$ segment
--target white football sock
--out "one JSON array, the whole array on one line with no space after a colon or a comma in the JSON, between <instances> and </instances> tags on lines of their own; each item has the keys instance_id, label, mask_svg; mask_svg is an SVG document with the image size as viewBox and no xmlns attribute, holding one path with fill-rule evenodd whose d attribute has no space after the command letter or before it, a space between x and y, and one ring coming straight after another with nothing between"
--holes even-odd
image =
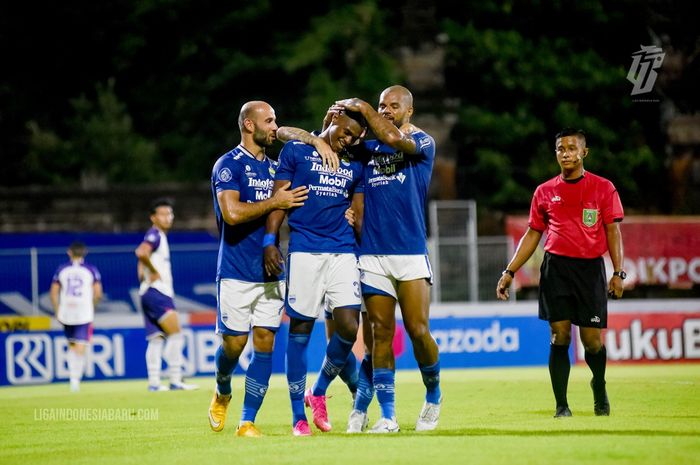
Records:
<instances>
[{"instance_id":1,"label":"white football sock","mask_svg":"<svg viewBox=\"0 0 700 465\"><path fill-rule=\"evenodd\" d=\"M178 384L182 382L182 367L184 362L183 351L185 341L183 333L176 333L168 335L163 354L163 356L168 365L168 372L171 385L172 384Z\"/></svg>"},{"instance_id":2,"label":"white football sock","mask_svg":"<svg viewBox=\"0 0 700 465\"><path fill-rule=\"evenodd\" d=\"M146 362L148 377L149 386L159 386L161 381L160 377L163 353L164 341L162 337L159 336L149 339L146 354Z\"/></svg>"}]
</instances>

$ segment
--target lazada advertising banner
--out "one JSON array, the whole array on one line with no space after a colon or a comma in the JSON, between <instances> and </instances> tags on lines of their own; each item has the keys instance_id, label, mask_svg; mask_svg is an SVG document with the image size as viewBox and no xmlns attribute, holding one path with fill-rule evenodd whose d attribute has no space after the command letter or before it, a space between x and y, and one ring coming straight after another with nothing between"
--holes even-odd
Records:
<instances>
[{"instance_id":1,"label":"lazada advertising banner","mask_svg":"<svg viewBox=\"0 0 700 465\"><path fill-rule=\"evenodd\" d=\"M638 285L663 285L673 288L689 288L700 283L700 217L630 216L624 219L620 226L623 239L625 259L624 268L628 275L625 284L626 289ZM534 255L516 275L516 286L537 286L539 279L539 269L544 255L543 240ZM528 227L528 216L509 216L506 220L506 232L513 242L513 251ZM605 259L609 273L612 273L612 267L607 253Z\"/></svg>"}]
</instances>

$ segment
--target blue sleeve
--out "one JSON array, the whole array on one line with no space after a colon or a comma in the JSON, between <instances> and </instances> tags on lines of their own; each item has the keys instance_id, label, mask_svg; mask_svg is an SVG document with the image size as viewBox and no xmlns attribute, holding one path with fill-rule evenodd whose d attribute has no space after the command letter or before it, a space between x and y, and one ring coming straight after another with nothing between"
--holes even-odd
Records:
<instances>
[{"instance_id":1,"label":"blue sleeve","mask_svg":"<svg viewBox=\"0 0 700 465\"><path fill-rule=\"evenodd\" d=\"M239 180L240 172L240 165L237 161L230 157L225 156L218 160L214 167L212 175L213 179L213 184L217 192L228 190L240 191L240 184Z\"/></svg>"},{"instance_id":2,"label":"blue sleeve","mask_svg":"<svg viewBox=\"0 0 700 465\"><path fill-rule=\"evenodd\" d=\"M290 181L293 179L296 167L294 144L291 140L285 144L278 158L279 165L275 175L275 180L285 180Z\"/></svg>"},{"instance_id":3,"label":"blue sleeve","mask_svg":"<svg viewBox=\"0 0 700 465\"><path fill-rule=\"evenodd\" d=\"M427 158L430 159L434 158L435 154L435 143L433 138L424 132L420 131L421 132L412 133L411 135L414 140L416 144L416 155L422 155Z\"/></svg>"},{"instance_id":4,"label":"blue sleeve","mask_svg":"<svg viewBox=\"0 0 700 465\"><path fill-rule=\"evenodd\" d=\"M353 193L364 193L364 168L365 170L364 164L360 163L358 163L359 167L358 168L358 180L354 188Z\"/></svg>"}]
</instances>

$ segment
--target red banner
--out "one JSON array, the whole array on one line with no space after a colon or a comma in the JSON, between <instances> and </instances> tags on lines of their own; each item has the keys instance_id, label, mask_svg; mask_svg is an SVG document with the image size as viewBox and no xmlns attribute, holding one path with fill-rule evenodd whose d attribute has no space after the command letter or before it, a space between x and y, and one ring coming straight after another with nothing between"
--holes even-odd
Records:
<instances>
[{"instance_id":1,"label":"red banner","mask_svg":"<svg viewBox=\"0 0 700 465\"><path fill-rule=\"evenodd\" d=\"M700 217L658 217L633 216L626 217L621 226L625 257L624 268L628 276L625 282L625 288L631 288L637 285L665 285L672 288L689 288L700 283ZM543 255L542 242L529 261L523 266L516 276L516 286L537 286L539 279L539 269ZM509 216L506 220L506 232L513 242L513 251L528 227L526 216ZM607 253L605 259L609 275L613 272Z\"/></svg>"},{"instance_id":2,"label":"red banner","mask_svg":"<svg viewBox=\"0 0 700 465\"><path fill-rule=\"evenodd\" d=\"M608 360L612 362L643 363L682 362L700 362L700 312L690 313L678 313L648 313L610 314L604 336ZM576 359L580 362L584 361L584 352L577 335Z\"/></svg>"}]
</instances>

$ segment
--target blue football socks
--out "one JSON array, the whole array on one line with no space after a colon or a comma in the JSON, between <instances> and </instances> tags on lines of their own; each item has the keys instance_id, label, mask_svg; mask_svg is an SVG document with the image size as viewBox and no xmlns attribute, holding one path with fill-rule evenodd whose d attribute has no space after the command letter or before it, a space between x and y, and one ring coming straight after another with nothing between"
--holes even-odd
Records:
<instances>
[{"instance_id":1,"label":"blue football socks","mask_svg":"<svg viewBox=\"0 0 700 465\"><path fill-rule=\"evenodd\" d=\"M245 381L245 393L241 421L249 421L254 422L269 386L269 381L272 370L272 353L255 351L253 358L247 370Z\"/></svg>"},{"instance_id":2,"label":"blue football socks","mask_svg":"<svg viewBox=\"0 0 700 465\"><path fill-rule=\"evenodd\" d=\"M395 370L384 368L375 368L374 373L373 382L382 414L382 417L390 419L395 417Z\"/></svg>"},{"instance_id":3,"label":"blue football socks","mask_svg":"<svg viewBox=\"0 0 700 465\"><path fill-rule=\"evenodd\" d=\"M440 382L440 365L439 360L435 364L428 366L419 366L423 381L426 388L426 392L425 401L436 404L440 402L441 395Z\"/></svg>"},{"instance_id":4,"label":"blue football socks","mask_svg":"<svg viewBox=\"0 0 700 465\"><path fill-rule=\"evenodd\" d=\"M371 402L374 395L373 373L372 364L372 355L365 354L360 366L358 374L358 382L357 393L355 401L354 409L364 412L367 412L368 407Z\"/></svg>"},{"instance_id":5,"label":"blue football socks","mask_svg":"<svg viewBox=\"0 0 700 465\"><path fill-rule=\"evenodd\" d=\"M215 356L217 392L221 395L230 395L232 390L231 385L231 376L238 362L238 358L234 359L229 359L224 351L223 346L219 346Z\"/></svg>"},{"instance_id":6,"label":"blue football socks","mask_svg":"<svg viewBox=\"0 0 700 465\"><path fill-rule=\"evenodd\" d=\"M293 418L292 425L296 425L299 420L306 420L304 408L304 393L306 384L307 364L307 351L310 335L290 333L288 338L286 360L286 371L291 402Z\"/></svg>"},{"instance_id":7,"label":"blue football socks","mask_svg":"<svg viewBox=\"0 0 700 465\"><path fill-rule=\"evenodd\" d=\"M311 393L315 396L324 396L332 380L336 378L342 369L348 358L348 354L351 353L353 343L342 338L335 332L328 343L324 360L316 382Z\"/></svg>"},{"instance_id":8,"label":"blue football socks","mask_svg":"<svg viewBox=\"0 0 700 465\"><path fill-rule=\"evenodd\" d=\"M356 393L358 388L359 373L357 367L357 360L354 353L350 351L347 357L345 364L339 374L339 376L344 382L348 387L351 393Z\"/></svg>"}]
</instances>

